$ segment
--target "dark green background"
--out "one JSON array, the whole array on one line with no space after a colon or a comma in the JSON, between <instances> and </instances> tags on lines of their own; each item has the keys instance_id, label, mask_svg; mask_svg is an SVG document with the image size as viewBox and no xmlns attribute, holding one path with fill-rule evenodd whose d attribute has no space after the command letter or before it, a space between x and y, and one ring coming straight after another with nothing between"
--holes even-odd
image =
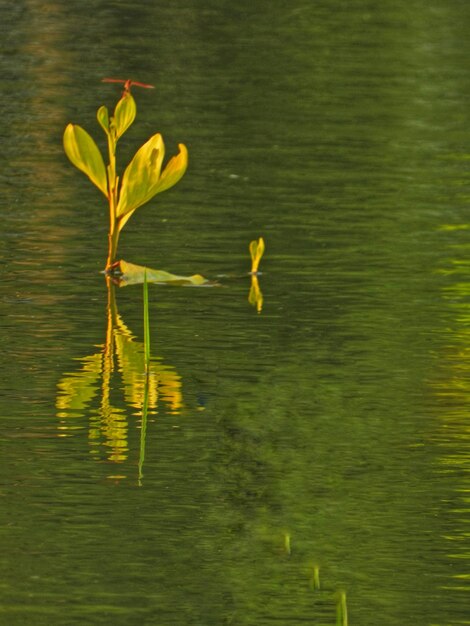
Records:
<instances>
[{"instance_id":1,"label":"dark green background","mask_svg":"<svg viewBox=\"0 0 470 626\"><path fill-rule=\"evenodd\" d=\"M465 1L341 0L144 2L2 0L1 12L0 329L0 435L1 439L0 622L9 626L128 625L196 626L335 623L335 592L346 590L350 625L468 625L469 538L470 267L469 263L470 5ZM147 136L162 131L170 156L180 141L188 146L191 164L182 182L135 213L123 232L119 251L126 260L183 274L240 275L249 270L248 242L262 235L267 245L260 282L265 304L260 315L248 304L249 278L224 278L220 289L150 288L152 352L181 377L184 408L174 412L162 398L148 424L143 481L138 481L140 410L126 401L119 371L113 378L112 398L127 438L122 463L113 463L100 410L100 383L93 401L65 415L57 407L60 382L82 369L85 357L101 352L106 330L106 288L100 272L106 257L107 210L101 194L66 161L60 141L67 122L80 123L104 145L94 114L101 104L113 105L120 88L99 83L107 75L155 83L156 91L135 90L138 118L121 142L121 168ZM137 286L117 291L119 311L128 327L142 341L142 296ZM321 591L312 591L309 582L314 563L320 565ZM285 553L285 535L291 536L291 556Z\"/></svg>"}]
</instances>

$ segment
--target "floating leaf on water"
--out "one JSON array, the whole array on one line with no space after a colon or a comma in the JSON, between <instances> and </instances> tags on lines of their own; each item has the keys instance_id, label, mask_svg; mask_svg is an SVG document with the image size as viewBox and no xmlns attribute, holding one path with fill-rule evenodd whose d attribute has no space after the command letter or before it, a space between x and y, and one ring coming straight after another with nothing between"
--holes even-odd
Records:
<instances>
[{"instance_id":1,"label":"floating leaf on water","mask_svg":"<svg viewBox=\"0 0 470 626\"><path fill-rule=\"evenodd\" d=\"M143 284L146 276L147 282L152 283L167 284L187 286L213 286L217 285L198 274L190 276L181 276L172 274L162 270L157 270L134 264L121 260L114 266L114 271L120 286L126 286L134 284Z\"/></svg>"}]
</instances>

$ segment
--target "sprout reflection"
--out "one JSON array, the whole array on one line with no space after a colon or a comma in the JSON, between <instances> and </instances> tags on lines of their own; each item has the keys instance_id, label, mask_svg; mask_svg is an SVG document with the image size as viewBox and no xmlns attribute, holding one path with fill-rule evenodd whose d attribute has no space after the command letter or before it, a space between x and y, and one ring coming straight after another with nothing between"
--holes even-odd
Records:
<instances>
[{"instance_id":1,"label":"sprout reflection","mask_svg":"<svg viewBox=\"0 0 470 626\"><path fill-rule=\"evenodd\" d=\"M263 295L259 285L258 276L253 274L251 276L251 285L248 300L251 305L255 307L258 313L261 313L263 305Z\"/></svg>"},{"instance_id":2,"label":"sprout reflection","mask_svg":"<svg viewBox=\"0 0 470 626\"><path fill-rule=\"evenodd\" d=\"M137 341L123 321L117 310L114 287L108 278L107 330L105 343L97 353L79 359L81 367L78 371L65 374L59 383L56 404L61 430L64 434L84 427L77 419L88 416L88 434L93 453L100 456L104 448L106 460L118 463L125 461L129 454L129 430L134 424L142 428L147 415L156 415L162 403L168 412L178 416L183 406L181 379L173 367L165 364L159 356L151 358L147 377L145 369L145 355L143 342ZM113 398L118 390L123 390L124 405L116 406ZM144 442L140 441L139 475L143 461L142 451ZM141 417L133 424L129 422L130 415Z\"/></svg>"}]
</instances>

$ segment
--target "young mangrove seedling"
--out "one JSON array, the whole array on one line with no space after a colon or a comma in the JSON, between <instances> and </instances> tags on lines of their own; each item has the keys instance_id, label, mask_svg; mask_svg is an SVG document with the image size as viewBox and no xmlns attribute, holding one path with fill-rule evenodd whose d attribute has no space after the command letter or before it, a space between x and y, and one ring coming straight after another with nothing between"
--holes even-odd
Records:
<instances>
[{"instance_id":1,"label":"young mangrove seedling","mask_svg":"<svg viewBox=\"0 0 470 626\"><path fill-rule=\"evenodd\" d=\"M252 264L250 274L254 275L258 274L258 269L260 261L263 255L265 250L265 245L264 240L261 236L258 241L254 240L250 242L249 248L251 257Z\"/></svg>"},{"instance_id":2,"label":"young mangrove seedling","mask_svg":"<svg viewBox=\"0 0 470 626\"><path fill-rule=\"evenodd\" d=\"M136 104L131 92L131 86L150 88L154 86L129 80L115 79L102 79L106 82L123 83L124 89L111 117L106 106L101 106L97 112L97 120L106 134L108 147L108 163L106 167L100 151L92 137L80 126L68 123L63 136L64 150L70 161L90 179L106 197L109 205L109 235L108 254L106 266L107 272L115 264L119 235L122 229L137 208L148 202L156 195L172 187L181 179L187 168L188 154L184 144L179 144L179 153L171 158L162 170L165 148L161 134L157 133L152 136L142 145L128 165L120 177L116 165L116 149L118 141L136 119Z\"/></svg>"},{"instance_id":3,"label":"young mangrove seedling","mask_svg":"<svg viewBox=\"0 0 470 626\"><path fill-rule=\"evenodd\" d=\"M254 240L250 242L249 247L251 258L251 272L249 273L251 276L251 286L248 298L250 304L256 307L258 313L261 313L263 305L263 295L259 286L258 277L260 273L258 270L260 261L265 251L265 245L264 240L261 236L258 241Z\"/></svg>"}]
</instances>

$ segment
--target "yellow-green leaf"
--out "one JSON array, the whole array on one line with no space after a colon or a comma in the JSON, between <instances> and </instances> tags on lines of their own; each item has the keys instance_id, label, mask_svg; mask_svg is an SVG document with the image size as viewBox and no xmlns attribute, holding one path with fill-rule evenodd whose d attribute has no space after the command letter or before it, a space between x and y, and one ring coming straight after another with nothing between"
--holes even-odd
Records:
<instances>
[{"instance_id":1,"label":"yellow-green leaf","mask_svg":"<svg viewBox=\"0 0 470 626\"><path fill-rule=\"evenodd\" d=\"M265 249L265 244L263 238L260 237L258 241L255 240L250 243L249 248L252 262L252 266L251 273L255 275L258 271L259 263L264 253Z\"/></svg>"},{"instance_id":2,"label":"yellow-green leaf","mask_svg":"<svg viewBox=\"0 0 470 626\"><path fill-rule=\"evenodd\" d=\"M117 208L117 215L120 219L119 224L119 230L121 230L134 211L140 206L147 202L158 193L166 190L176 184L186 171L188 160L188 153L186 148L183 144L179 144L179 155L173 156L161 174L161 168L165 150L163 140L160 134L156 134L147 141L138 151L126 169L123 176L119 201Z\"/></svg>"},{"instance_id":3,"label":"yellow-green leaf","mask_svg":"<svg viewBox=\"0 0 470 626\"><path fill-rule=\"evenodd\" d=\"M151 190L158 182L160 175L161 167L164 155L164 144L161 134L155 134L139 149L127 167L123 175L119 200L117 207L117 216L119 217L134 210L146 202L152 197Z\"/></svg>"},{"instance_id":4,"label":"yellow-green leaf","mask_svg":"<svg viewBox=\"0 0 470 626\"><path fill-rule=\"evenodd\" d=\"M134 99L131 94L127 92L122 97L116 105L114 113L114 120L116 131L116 139L123 135L126 130L128 129L135 119L136 115L136 104Z\"/></svg>"},{"instance_id":5,"label":"yellow-green leaf","mask_svg":"<svg viewBox=\"0 0 470 626\"><path fill-rule=\"evenodd\" d=\"M187 169L188 159L188 152L186 146L183 144L178 144L179 151L178 155L172 157L164 169L157 184L152 190L152 196L158 193L160 193L174 186L182 177Z\"/></svg>"},{"instance_id":6,"label":"yellow-green leaf","mask_svg":"<svg viewBox=\"0 0 470 626\"><path fill-rule=\"evenodd\" d=\"M198 274L190 276L183 276L175 275L165 271L152 269L143 266L137 265L121 260L119 263L120 276L119 274L119 286L125 286L135 284L143 284L146 275L147 282L163 284L168 284L188 286L213 286L217 284L210 281Z\"/></svg>"},{"instance_id":7,"label":"yellow-green leaf","mask_svg":"<svg viewBox=\"0 0 470 626\"><path fill-rule=\"evenodd\" d=\"M103 129L108 135L109 133L109 115L107 107L103 105L98 109L97 114L97 119L99 123Z\"/></svg>"},{"instance_id":8,"label":"yellow-green leaf","mask_svg":"<svg viewBox=\"0 0 470 626\"><path fill-rule=\"evenodd\" d=\"M72 163L80 170L85 173L96 186L103 192L106 197L108 195L106 170L102 156L94 141L91 137L84 129L77 125L69 124L65 130L63 140L64 149L66 154Z\"/></svg>"}]
</instances>

